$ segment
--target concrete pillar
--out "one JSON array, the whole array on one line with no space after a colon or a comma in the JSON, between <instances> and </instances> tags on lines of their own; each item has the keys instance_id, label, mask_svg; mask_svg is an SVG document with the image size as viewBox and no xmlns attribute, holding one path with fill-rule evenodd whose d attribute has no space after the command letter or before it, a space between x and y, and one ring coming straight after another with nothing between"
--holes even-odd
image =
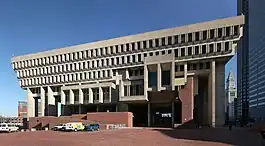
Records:
<instances>
[{"instance_id":1,"label":"concrete pillar","mask_svg":"<svg viewBox=\"0 0 265 146\"><path fill-rule=\"evenodd\" d=\"M99 87L99 103L103 103L103 92L102 87Z\"/></svg>"},{"instance_id":2,"label":"concrete pillar","mask_svg":"<svg viewBox=\"0 0 265 146\"><path fill-rule=\"evenodd\" d=\"M225 88L225 64L219 63L217 65L216 63L215 78L215 98L215 110L216 108L215 115L215 121L216 125L223 125L225 122Z\"/></svg>"},{"instance_id":3,"label":"concrete pillar","mask_svg":"<svg viewBox=\"0 0 265 146\"><path fill-rule=\"evenodd\" d=\"M208 96L208 112L209 124L211 127L215 127L215 97L216 99L215 94L216 96L215 89L216 89L215 86L215 61L212 61L211 66L211 72L209 76L209 83L208 87L209 85Z\"/></svg>"},{"instance_id":4,"label":"concrete pillar","mask_svg":"<svg viewBox=\"0 0 265 146\"><path fill-rule=\"evenodd\" d=\"M74 104L74 94L73 90L69 90L69 92L70 104Z\"/></svg>"},{"instance_id":5,"label":"concrete pillar","mask_svg":"<svg viewBox=\"0 0 265 146\"><path fill-rule=\"evenodd\" d=\"M148 84L148 69L147 65L144 65L144 95L147 99L148 95L147 94Z\"/></svg>"},{"instance_id":6,"label":"concrete pillar","mask_svg":"<svg viewBox=\"0 0 265 146\"><path fill-rule=\"evenodd\" d=\"M171 114L172 122L172 126L174 129L175 119L175 105L173 100L172 105L172 110Z\"/></svg>"},{"instance_id":7,"label":"concrete pillar","mask_svg":"<svg viewBox=\"0 0 265 146\"><path fill-rule=\"evenodd\" d=\"M84 99L83 92L83 91L80 87L79 92L79 104L83 104Z\"/></svg>"},{"instance_id":8,"label":"concrete pillar","mask_svg":"<svg viewBox=\"0 0 265 146\"><path fill-rule=\"evenodd\" d=\"M172 62L171 65L171 85L172 91L175 91L175 62Z\"/></svg>"},{"instance_id":9,"label":"concrete pillar","mask_svg":"<svg viewBox=\"0 0 265 146\"><path fill-rule=\"evenodd\" d=\"M30 117L34 117L35 115L35 100L31 91L28 87L27 90L27 119L29 120Z\"/></svg>"},{"instance_id":10,"label":"concrete pillar","mask_svg":"<svg viewBox=\"0 0 265 146\"><path fill-rule=\"evenodd\" d=\"M40 92L41 96L40 94L41 102L41 110L40 113L41 111L41 116L45 116L45 91L43 87L40 87Z\"/></svg>"},{"instance_id":11,"label":"concrete pillar","mask_svg":"<svg viewBox=\"0 0 265 146\"><path fill-rule=\"evenodd\" d=\"M89 103L93 103L93 92L92 88L89 88Z\"/></svg>"},{"instance_id":12,"label":"concrete pillar","mask_svg":"<svg viewBox=\"0 0 265 146\"><path fill-rule=\"evenodd\" d=\"M48 104L51 105L55 105L55 99L53 95L53 92L50 86L46 87L48 88Z\"/></svg>"},{"instance_id":13,"label":"concrete pillar","mask_svg":"<svg viewBox=\"0 0 265 146\"><path fill-rule=\"evenodd\" d=\"M110 85L109 90L109 100L111 103L112 95L112 87Z\"/></svg>"},{"instance_id":14,"label":"concrete pillar","mask_svg":"<svg viewBox=\"0 0 265 146\"><path fill-rule=\"evenodd\" d=\"M152 126L151 125L151 105L152 104L148 103L148 127Z\"/></svg>"},{"instance_id":15,"label":"concrete pillar","mask_svg":"<svg viewBox=\"0 0 265 146\"><path fill-rule=\"evenodd\" d=\"M157 91L161 91L162 84L161 83L161 65L159 62L157 65Z\"/></svg>"},{"instance_id":16,"label":"concrete pillar","mask_svg":"<svg viewBox=\"0 0 265 146\"><path fill-rule=\"evenodd\" d=\"M82 105L80 103L79 108L79 114L82 114Z\"/></svg>"},{"instance_id":17,"label":"concrete pillar","mask_svg":"<svg viewBox=\"0 0 265 146\"><path fill-rule=\"evenodd\" d=\"M61 89L60 93L61 99L61 104L64 105L65 105L65 103L66 99L64 90Z\"/></svg>"},{"instance_id":18,"label":"concrete pillar","mask_svg":"<svg viewBox=\"0 0 265 146\"><path fill-rule=\"evenodd\" d=\"M184 66L184 78L186 84L187 81L187 63L185 63Z\"/></svg>"},{"instance_id":19,"label":"concrete pillar","mask_svg":"<svg viewBox=\"0 0 265 146\"><path fill-rule=\"evenodd\" d=\"M120 94L119 95L120 97L118 98L122 98L124 95L124 83L121 79L119 85L119 90Z\"/></svg>"}]
</instances>

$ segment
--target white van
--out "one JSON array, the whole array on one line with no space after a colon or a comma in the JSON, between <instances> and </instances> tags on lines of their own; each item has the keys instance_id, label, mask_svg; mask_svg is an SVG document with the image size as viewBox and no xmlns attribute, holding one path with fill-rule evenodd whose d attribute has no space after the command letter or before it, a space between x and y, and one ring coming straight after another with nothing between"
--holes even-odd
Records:
<instances>
[{"instance_id":1,"label":"white van","mask_svg":"<svg viewBox=\"0 0 265 146\"><path fill-rule=\"evenodd\" d=\"M9 123L11 124L5 123L0 123L0 132L14 132L18 131L19 127L18 128L15 124Z\"/></svg>"}]
</instances>

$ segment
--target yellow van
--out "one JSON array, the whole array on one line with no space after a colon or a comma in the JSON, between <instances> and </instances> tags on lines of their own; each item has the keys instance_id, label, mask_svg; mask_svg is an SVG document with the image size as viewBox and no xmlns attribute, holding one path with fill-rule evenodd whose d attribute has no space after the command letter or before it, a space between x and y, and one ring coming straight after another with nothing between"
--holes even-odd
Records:
<instances>
[{"instance_id":1,"label":"yellow van","mask_svg":"<svg viewBox=\"0 0 265 146\"><path fill-rule=\"evenodd\" d=\"M62 128L63 131L83 131L85 127L82 122L72 122L64 124L64 126Z\"/></svg>"}]
</instances>

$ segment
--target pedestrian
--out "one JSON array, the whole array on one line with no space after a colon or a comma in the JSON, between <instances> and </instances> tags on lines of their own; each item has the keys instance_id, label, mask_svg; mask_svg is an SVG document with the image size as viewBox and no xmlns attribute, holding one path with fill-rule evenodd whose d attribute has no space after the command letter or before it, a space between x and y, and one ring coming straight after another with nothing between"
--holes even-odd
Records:
<instances>
[{"instance_id":1,"label":"pedestrian","mask_svg":"<svg viewBox=\"0 0 265 146\"><path fill-rule=\"evenodd\" d=\"M232 128L232 122L229 122L229 129L231 132Z\"/></svg>"}]
</instances>

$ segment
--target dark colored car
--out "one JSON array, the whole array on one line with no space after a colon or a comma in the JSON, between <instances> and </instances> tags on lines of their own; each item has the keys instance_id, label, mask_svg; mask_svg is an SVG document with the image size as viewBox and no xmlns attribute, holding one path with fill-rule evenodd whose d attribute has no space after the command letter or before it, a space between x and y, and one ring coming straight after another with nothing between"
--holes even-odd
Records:
<instances>
[{"instance_id":1,"label":"dark colored car","mask_svg":"<svg viewBox=\"0 0 265 146\"><path fill-rule=\"evenodd\" d=\"M99 129L99 124L88 124L87 126L86 124L86 128L85 126L86 131L98 131Z\"/></svg>"}]
</instances>

